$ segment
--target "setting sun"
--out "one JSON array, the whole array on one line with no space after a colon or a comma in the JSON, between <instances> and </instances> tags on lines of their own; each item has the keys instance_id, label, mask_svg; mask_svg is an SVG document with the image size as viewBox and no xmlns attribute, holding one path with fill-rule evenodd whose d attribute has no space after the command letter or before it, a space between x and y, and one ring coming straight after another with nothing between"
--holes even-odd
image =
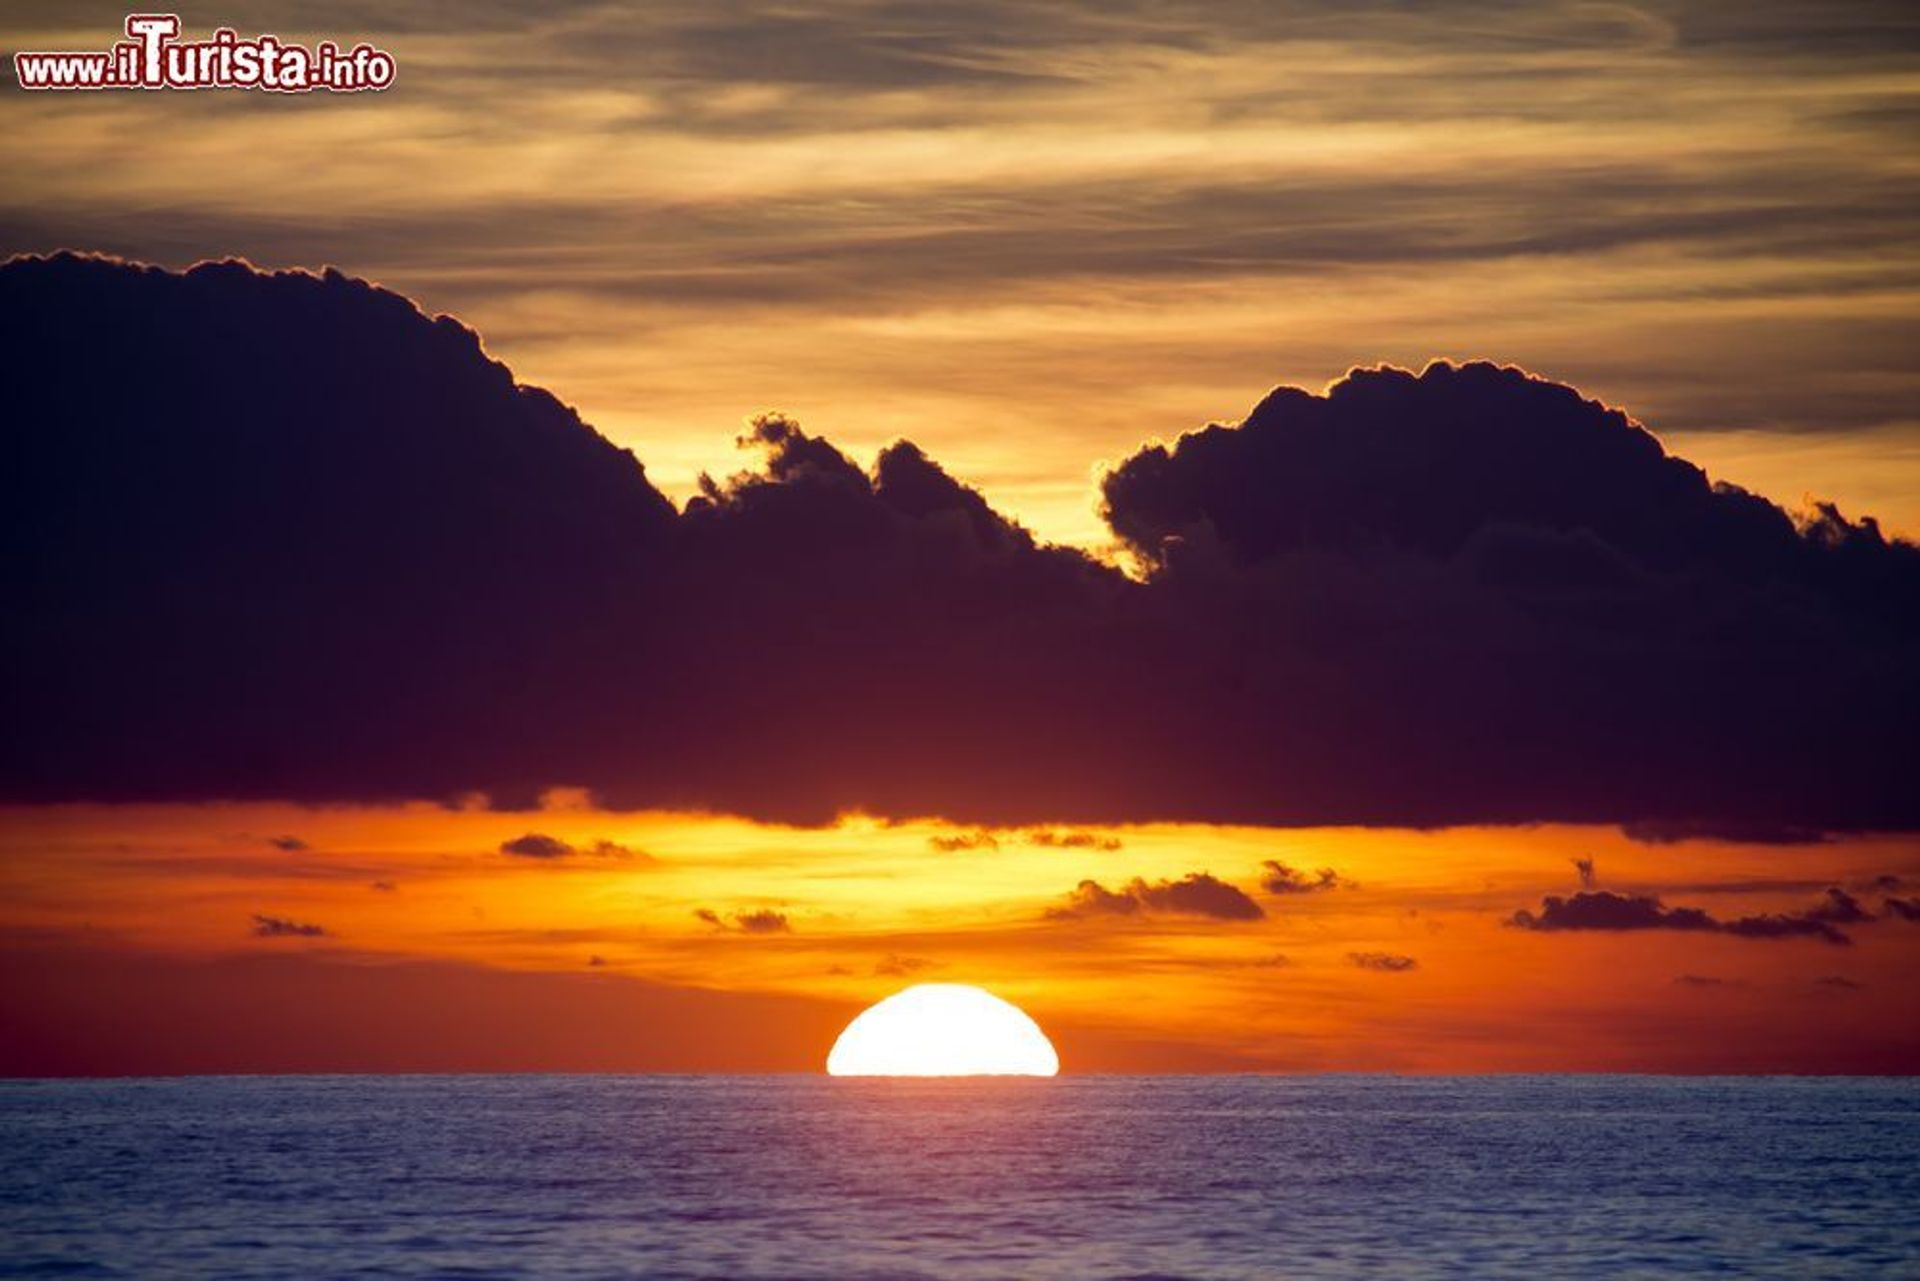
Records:
<instances>
[{"instance_id":1,"label":"setting sun","mask_svg":"<svg viewBox=\"0 0 1920 1281\"><path fill-rule=\"evenodd\" d=\"M840 1035L828 1057L827 1072L835 1076L944 1076L989 1075L1053 1076L1059 1072L1059 1059L1051 1043L1032 1018L1010 1003L977 987L957 984L916 985L874 1004L855 1018Z\"/></svg>"}]
</instances>

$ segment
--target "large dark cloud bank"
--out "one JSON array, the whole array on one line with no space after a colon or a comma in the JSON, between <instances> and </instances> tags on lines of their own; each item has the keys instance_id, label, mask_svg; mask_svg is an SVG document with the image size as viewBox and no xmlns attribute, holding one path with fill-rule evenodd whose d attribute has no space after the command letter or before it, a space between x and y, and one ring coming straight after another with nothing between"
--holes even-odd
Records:
<instances>
[{"instance_id":1,"label":"large dark cloud bank","mask_svg":"<svg viewBox=\"0 0 1920 1281\"><path fill-rule=\"evenodd\" d=\"M1713 483L1624 416L1553 383L1489 364L1355 371L1324 395L1277 389L1244 420L1139 450L1104 479L1106 518L1146 573L1132 579L1074 550L1039 544L907 442L888 447L870 471L783 418L760 419L749 436L762 462L675 511L631 457L485 355L472 332L359 281L209 263L182 274L64 255L0 267L5 398L4 719L0 796L12 801L262 798L356 800L484 794L522 804L553 785L586 786L612 806L677 806L812 822L849 809L990 823L1196 819L1290 824L1593 821L1699 833L1920 827L1920 790L1911 786L1920 578L1916 549L1827 508L1800 525L1763 498Z\"/></svg>"}]
</instances>

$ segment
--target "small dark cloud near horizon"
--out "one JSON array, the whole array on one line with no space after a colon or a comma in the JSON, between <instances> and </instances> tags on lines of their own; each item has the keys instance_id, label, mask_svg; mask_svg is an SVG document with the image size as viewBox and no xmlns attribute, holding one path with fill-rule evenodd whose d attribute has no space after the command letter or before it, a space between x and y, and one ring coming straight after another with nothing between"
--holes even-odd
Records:
<instances>
[{"instance_id":1,"label":"small dark cloud near horizon","mask_svg":"<svg viewBox=\"0 0 1920 1281\"><path fill-rule=\"evenodd\" d=\"M1648 820L1625 823L1619 826L1623 835L1638 844L1659 846L1693 842L1712 842L1738 844L1799 846L1832 843L1835 832L1797 824L1711 820Z\"/></svg>"},{"instance_id":2,"label":"small dark cloud near horizon","mask_svg":"<svg viewBox=\"0 0 1920 1281\"><path fill-rule=\"evenodd\" d=\"M936 852L948 853L981 850L998 850L1000 843L994 833L983 830L973 832L931 835L928 839L928 846Z\"/></svg>"},{"instance_id":3,"label":"small dark cloud near horizon","mask_svg":"<svg viewBox=\"0 0 1920 1281\"><path fill-rule=\"evenodd\" d=\"M1066 896L1067 904L1047 909L1045 917L1056 920L1149 915L1187 916L1225 921L1247 921L1265 918L1265 910L1242 890L1205 872L1190 873L1176 880L1147 881L1138 877L1111 891L1092 879L1083 880Z\"/></svg>"},{"instance_id":4,"label":"small dark cloud near horizon","mask_svg":"<svg viewBox=\"0 0 1920 1281\"><path fill-rule=\"evenodd\" d=\"M389 880L376 880L368 887L375 891L385 893L393 893L398 891L398 884Z\"/></svg>"},{"instance_id":5,"label":"small dark cloud near horizon","mask_svg":"<svg viewBox=\"0 0 1920 1281\"><path fill-rule=\"evenodd\" d=\"M1094 831L1078 829L1042 827L1013 833L997 833L983 828L974 831L936 834L928 837L928 847L935 851L945 853L998 850L1006 840L1017 840L1032 846L1055 849L1113 851L1123 848L1123 842L1117 837Z\"/></svg>"},{"instance_id":6,"label":"small dark cloud near horizon","mask_svg":"<svg viewBox=\"0 0 1920 1281\"><path fill-rule=\"evenodd\" d=\"M1101 512L1140 578L1075 549L1045 545L908 441L886 446L869 468L782 414L762 415L743 438L757 462L674 509L634 458L486 355L473 331L361 280L210 262L180 273L67 254L0 264L0 369L10 466L0 473L0 596L37 623L0 640L0 696L35 733L0 741L0 801L280 800L309 803L488 797L499 809L533 811L554 787L587 789L608 808L706 810L811 825L851 812L1004 829L1157 821L1418 827L1546 822L1609 823L1657 839L1920 829L1906 749L1920 710L1920 551L1826 505L1799 521L1762 497L1711 481L1624 414L1553 382L1489 363L1355 369L1323 393L1277 387L1238 424L1210 426L1124 456L1100 481ZM241 670L256 697L229 696Z\"/></svg>"},{"instance_id":7,"label":"small dark cloud near horizon","mask_svg":"<svg viewBox=\"0 0 1920 1281\"><path fill-rule=\"evenodd\" d=\"M584 852L593 857L625 862L651 863L658 861L649 852L606 839L598 839L586 848Z\"/></svg>"},{"instance_id":8,"label":"small dark cloud near horizon","mask_svg":"<svg viewBox=\"0 0 1920 1281\"><path fill-rule=\"evenodd\" d=\"M1546 895L1539 910L1517 909L1505 922L1515 928L1544 933L1582 931L1618 932L1651 931L1711 932L1756 939L1816 938L1835 946L1850 946L1853 940L1836 926L1843 924L1867 924L1873 919L1850 894L1834 886L1819 903L1798 913L1762 914L1729 919L1718 918L1697 907L1668 907L1657 895L1624 894L1607 891L1582 891L1569 897Z\"/></svg>"},{"instance_id":9,"label":"small dark cloud near horizon","mask_svg":"<svg viewBox=\"0 0 1920 1281\"><path fill-rule=\"evenodd\" d=\"M546 834L530 832L520 837L502 842L498 848L500 853L517 858L548 861L566 858L577 852L572 845L558 838Z\"/></svg>"},{"instance_id":10,"label":"small dark cloud near horizon","mask_svg":"<svg viewBox=\"0 0 1920 1281\"><path fill-rule=\"evenodd\" d=\"M287 852L305 852L310 850L311 846L305 841L297 837L288 834L269 838L268 843L274 848Z\"/></svg>"},{"instance_id":11,"label":"small dark cloud near horizon","mask_svg":"<svg viewBox=\"0 0 1920 1281\"><path fill-rule=\"evenodd\" d=\"M1814 915L1767 914L1734 919L1721 923L1718 928L1733 936L1764 939L1816 937L1829 944L1840 946L1851 946L1851 937Z\"/></svg>"},{"instance_id":12,"label":"small dark cloud near horizon","mask_svg":"<svg viewBox=\"0 0 1920 1281\"><path fill-rule=\"evenodd\" d=\"M793 932L789 918L785 913L771 909L757 909L734 912L725 917L711 908L700 908L693 912L694 916L717 930L752 935L769 935Z\"/></svg>"},{"instance_id":13,"label":"small dark cloud near horizon","mask_svg":"<svg viewBox=\"0 0 1920 1281\"><path fill-rule=\"evenodd\" d=\"M318 924L307 923L273 915L253 914L251 932L255 937L270 938L297 937L312 938L329 936L329 931Z\"/></svg>"},{"instance_id":14,"label":"small dark cloud near horizon","mask_svg":"<svg viewBox=\"0 0 1920 1281\"><path fill-rule=\"evenodd\" d=\"M1857 991L1864 990L1867 985L1842 975L1824 975L1813 980L1816 986L1839 991Z\"/></svg>"},{"instance_id":15,"label":"small dark cloud near horizon","mask_svg":"<svg viewBox=\"0 0 1920 1281\"><path fill-rule=\"evenodd\" d=\"M1418 968L1418 960L1412 956L1376 951L1357 951L1347 953L1346 958L1349 964L1361 969L1381 973L1405 973Z\"/></svg>"},{"instance_id":16,"label":"small dark cloud near horizon","mask_svg":"<svg viewBox=\"0 0 1920 1281\"><path fill-rule=\"evenodd\" d=\"M1920 899L1906 899L1889 896L1883 902L1883 914L1890 919L1897 919L1909 922L1920 921Z\"/></svg>"},{"instance_id":17,"label":"small dark cloud near horizon","mask_svg":"<svg viewBox=\"0 0 1920 1281\"><path fill-rule=\"evenodd\" d=\"M1703 910L1692 908L1668 908L1656 896L1620 894L1608 891L1584 891L1569 897L1546 895L1539 913L1522 908L1511 915L1508 923L1518 928L1539 931L1578 930L1624 931L1650 929L1689 930L1714 930L1718 924Z\"/></svg>"},{"instance_id":18,"label":"small dark cloud near horizon","mask_svg":"<svg viewBox=\"0 0 1920 1281\"><path fill-rule=\"evenodd\" d=\"M735 914L734 919L740 931L750 934L767 934L792 932L788 917L783 913L769 909L760 909Z\"/></svg>"},{"instance_id":19,"label":"small dark cloud near horizon","mask_svg":"<svg viewBox=\"0 0 1920 1281\"><path fill-rule=\"evenodd\" d=\"M1829 887L1822 902L1804 913L1805 918L1837 925L1869 923L1874 920L1874 915L1866 909L1856 897L1839 887Z\"/></svg>"},{"instance_id":20,"label":"small dark cloud near horizon","mask_svg":"<svg viewBox=\"0 0 1920 1281\"><path fill-rule=\"evenodd\" d=\"M1027 834L1025 839L1029 844L1045 848L1094 850L1110 852L1122 849L1124 844L1120 839L1107 834L1083 830L1056 830L1043 828Z\"/></svg>"},{"instance_id":21,"label":"small dark cloud near horizon","mask_svg":"<svg viewBox=\"0 0 1920 1281\"><path fill-rule=\"evenodd\" d=\"M583 847L577 847L562 839L542 833L531 832L504 842L498 848L500 853L517 858L539 861L556 861L579 855L612 860L650 863L656 861L651 854L605 839L599 839Z\"/></svg>"},{"instance_id":22,"label":"small dark cloud near horizon","mask_svg":"<svg viewBox=\"0 0 1920 1281\"><path fill-rule=\"evenodd\" d=\"M1262 871L1260 885L1267 893L1278 896L1303 894L1343 888L1356 889L1356 885L1331 867L1321 867L1311 874L1276 860L1264 860L1261 865Z\"/></svg>"}]
</instances>

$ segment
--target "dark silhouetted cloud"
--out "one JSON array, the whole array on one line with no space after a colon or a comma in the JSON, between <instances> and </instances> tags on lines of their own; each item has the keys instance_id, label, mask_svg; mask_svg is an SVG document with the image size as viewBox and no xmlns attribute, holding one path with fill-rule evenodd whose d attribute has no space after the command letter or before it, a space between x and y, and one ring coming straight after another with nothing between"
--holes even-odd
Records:
<instances>
[{"instance_id":1,"label":"dark silhouetted cloud","mask_svg":"<svg viewBox=\"0 0 1920 1281\"><path fill-rule=\"evenodd\" d=\"M630 847L620 843L600 838L587 847L585 852L594 857L619 861L651 863L656 861L652 855L646 851Z\"/></svg>"},{"instance_id":2,"label":"dark silhouetted cloud","mask_svg":"<svg viewBox=\"0 0 1920 1281\"><path fill-rule=\"evenodd\" d=\"M513 857L537 860L553 860L568 857L576 852L573 846L558 838L543 833L531 833L503 842L499 847L499 852Z\"/></svg>"},{"instance_id":3,"label":"dark silhouetted cloud","mask_svg":"<svg viewBox=\"0 0 1920 1281\"><path fill-rule=\"evenodd\" d=\"M311 848L305 840L289 835L283 835L268 839L268 843L275 848L287 852L305 852Z\"/></svg>"},{"instance_id":4,"label":"dark silhouetted cloud","mask_svg":"<svg viewBox=\"0 0 1920 1281\"><path fill-rule=\"evenodd\" d=\"M1123 848L1123 842L1118 838L1092 831L1040 829L1027 834L1026 838L1029 844L1048 848L1071 849L1086 849L1110 852Z\"/></svg>"},{"instance_id":5,"label":"dark silhouetted cloud","mask_svg":"<svg viewBox=\"0 0 1920 1281\"><path fill-rule=\"evenodd\" d=\"M1053 919L1075 919L1092 916L1131 916L1141 912L1141 901L1124 887L1117 893L1106 889L1095 880L1087 879L1080 882L1076 888L1067 895L1067 905L1048 909L1046 915Z\"/></svg>"},{"instance_id":6,"label":"dark silhouetted cloud","mask_svg":"<svg viewBox=\"0 0 1920 1281\"><path fill-rule=\"evenodd\" d=\"M1669 930L1725 933L1739 937L1765 939L1813 937L1834 945L1849 945L1851 940L1835 923L1863 924L1872 920L1851 896L1833 887L1822 902L1801 913L1756 915L1723 920L1695 907L1666 907L1657 896L1619 894L1607 891L1583 891L1570 897L1546 896L1538 913L1524 908L1513 913L1507 922L1514 927L1540 932Z\"/></svg>"},{"instance_id":7,"label":"dark silhouetted cloud","mask_svg":"<svg viewBox=\"0 0 1920 1281\"><path fill-rule=\"evenodd\" d=\"M1123 842L1118 838L1098 832L1074 829L1039 828L1017 834L1017 839L1038 847L1060 849L1114 851L1123 848ZM974 831L936 834L928 838L928 846L937 852L959 852L973 850L996 850L1001 847L1002 837L985 828Z\"/></svg>"},{"instance_id":8,"label":"dark silhouetted cloud","mask_svg":"<svg viewBox=\"0 0 1920 1281\"><path fill-rule=\"evenodd\" d=\"M1896 652L1920 625L1920 564L1914 549L1825 508L1803 529L1765 499L1710 481L1622 414L1514 369L1436 364L1423 372L1357 370L1322 397L1282 387L1237 427L1213 427L1133 455L1102 485L1109 522L1156 578L1218 608L1221 626L1283 642L1245 660L1241 697L1258 706L1283 683L1305 698L1287 716L1296 725L1318 719L1308 680L1316 643L1338 653L1320 670L1371 690L1373 705L1342 707L1342 737L1391 738L1428 761L1443 741L1462 769L1452 782L1494 809L1499 795L1531 795L1537 812L1609 795L1614 818L1644 832L1799 833L1860 824L1864 806L1893 806L1900 733L1879 697L1914 711L1915 665ZM1320 781L1334 791L1378 777L1358 763ZM1800 674L1826 691L1795 690L1784 713L1775 697ZM1848 763L1810 789L1839 740ZM1655 724L1667 736L1651 758L1637 736ZM1843 647L1837 667L1817 657L1821 634ZM1312 599L1311 626L1280 617ZM1326 735L1310 762L1341 751ZM1800 799L1776 806L1776 786ZM1399 779L1402 797L1424 785Z\"/></svg>"},{"instance_id":9,"label":"dark silhouetted cloud","mask_svg":"<svg viewBox=\"0 0 1920 1281\"><path fill-rule=\"evenodd\" d=\"M1162 881L1148 884L1137 878L1128 884L1128 892L1150 912L1202 916L1225 920L1250 920L1264 918L1264 910L1241 890L1206 873L1191 873L1175 881Z\"/></svg>"},{"instance_id":10,"label":"dark silhouetted cloud","mask_svg":"<svg viewBox=\"0 0 1920 1281\"><path fill-rule=\"evenodd\" d=\"M1243 891L1202 871L1171 880L1148 882L1138 877L1112 892L1093 880L1083 880L1067 897L1067 905L1050 909L1046 915L1054 919L1153 914L1189 916L1228 921L1258 920L1265 916L1264 910Z\"/></svg>"},{"instance_id":11,"label":"dark silhouetted cloud","mask_svg":"<svg viewBox=\"0 0 1920 1281\"><path fill-rule=\"evenodd\" d=\"M928 837L929 847L935 851L948 853L977 850L998 850L1000 841L990 832L982 830L968 833L938 834Z\"/></svg>"},{"instance_id":12,"label":"dark silhouetted cloud","mask_svg":"<svg viewBox=\"0 0 1920 1281\"><path fill-rule=\"evenodd\" d=\"M1546 896L1538 913L1523 908L1508 918L1514 927L1539 931L1587 930L1620 931L1655 929L1680 930L1715 930L1719 923L1698 908L1666 908L1657 897L1646 895L1623 895L1607 891L1580 892L1570 897Z\"/></svg>"},{"instance_id":13,"label":"dark silhouetted cloud","mask_svg":"<svg viewBox=\"0 0 1920 1281\"><path fill-rule=\"evenodd\" d=\"M743 912L734 912L726 919L713 909L701 908L694 911L694 916L719 930L755 935L766 935L792 932L790 921L784 913L770 909L756 909Z\"/></svg>"},{"instance_id":14,"label":"dark silhouetted cloud","mask_svg":"<svg viewBox=\"0 0 1920 1281\"><path fill-rule=\"evenodd\" d=\"M541 833L532 832L502 843L499 847L500 853L519 858L544 861L560 860L579 854L616 861L650 863L655 861L651 854L607 839L598 839L585 846L577 847L559 838Z\"/></svg>"},{"instance_id":15,"label":"dark silhouetted cloud","mask_svg":"<svg viewBox=\"0 0 1920 1281\"><path fill-rule=\"evenodd\" d=\"M1873 914L1866 910L1855 897L1839 887L1830 887L1825 891L1825 900L1803 914L1810 919L1839 925L1868 923L1874 919Z\"/></svg>"},{"instance_id":16,"label":"dark silhouetted cloud","mask_svg":"<svg viewBox=\"0 0 1920 1281\"><path fill-rule=\"evenodd\" d=\"M252 918L253 923L252 932L255 936L264 938L297 937L310 938L328 936L328 931L320 925L300 922L286 918L255 913Z\"/></svg>"},{"instance_id":17,"label":"dark silhouetted cloud","mask_svg":"<svg viewBox=\"0 0 1920 1281\"><path fill-rule=\"evenodd\" d=\"M1276 895L1302 894L1341 888L1354 888L1353 884L1331 868L1321 868L1310 874L1275 860L1265 860L1262 864L1263 872L1260 884L1266 892Z\"/></svg>"},{"instance_id":18,"label":"dark silhouetted cloud","mask_svg":"<svg viewBox=\"0 0 1920 1281\"><path fill-rule=\"evenodd\" d=\"M1416 969L1419 965L1415 957L1376 951L1360 951L1347 953L1348 963L1361 969L1384 973L1402 973Z\"/></svg>"},{"instance_id":19,"label":"dark silhouetted cloud","mask_svg":"<svg viewBox=\"0 0 1920 1281\"><path fill-rule=\"evenodd\" d=\"M735 915L734 919L742 932L752 934L790 933L791 927L786 914L769 909L759 909Z\"/></svg>"},{"instance_id":20,"label":"dark silhouetted cloud","mask_svg":"<svg viewBox=\"0 0 1920 1281\"><path fill-rule=\"evenodd\" d=\"M1884 901L1882 913L1889 918L1910 921L1920 921L1920 900L1906 899L1888 896Z\"/></svg>"},{"instance_id":21,"label":"dark silhouetted cloud","mask_svg":"<svg viewBox=\"0 0 1920 1281\"><path fill-rule=\"evenodd\" d=\"M1561 386L1487 364L1355 371L1323 395L1277 389L1239 426L1216 426L1126 457L1102 482L1105 515L1144 579L1035 539L908 442L886 447L869 470L780 414L757 418L744 438L760 465L704 487L677 513L632 458L487 357L471 331L351 279L207 264L181 274L67 256L0 266L0 346L10 464L0 475L0 596L20 625L0 639L11 733L0 739L0 801L451 799L477 792L514 809L559 786L588 789L599 802L817 823L851 811L1001 828L1185 820L1299 825L1607 822L1660 831L1913 830L1920 822L1904 749L1920 710L1920 552L1827 508L1802 527L1762 498L1710 482L1623 415Z\"/></svg>"},{"instance_id":22,"label":"dark silhouetted cloud","mask_svg":"<svg viewBox=\"0 0 1920 1281\"><path fill-rule=\"evenodd\" d=\"M1823 920L1811 915L1766 914L1739 918L1724 922L1720 927L1727 933L1741 937L1769 939L1782 938L1813 937L1834 945L1846 946L1852 944L1849 936Z\"/></svg>"},{"instance_id":23,"label":"dark silhouetted cloud","mask_svg":"<svg viewBox=\"0 0 1920 1281\"><path fill-rule=\"evenodd\" d=\"M1591 856L1580 856L1572 860L1582 890L1593 890L1597 883L1597 871L1595 859Z\"/></svg>"},{"instance_id":24,"label":"dark silhouetted cloud","mask_svg":"<svg viewBox=\"0 0 1920 1281\"><path fill-rule=\"evenodd\" d=\"M398 887L395 882L387 880L378 880L371 883L369 888L379 892L388 893L397 892Z\"/></svg>"},{"instance_id":25,"label":"dark silhouetted cloud","mask_svg":"<svg viewBox=\"0 0 1920 1281\"><path fill-rule=\"evenodd\" d=\"M1787 823L1756 822L1722 819L1705 820L1656 820L1621 824L1622 833L1637 843L1651 845L1667 845L1695 841L1710 841L1762 845L1803 845L1828 843L1832 838L1832 833L1817 828Z\"/></svg>"}]
</instances>

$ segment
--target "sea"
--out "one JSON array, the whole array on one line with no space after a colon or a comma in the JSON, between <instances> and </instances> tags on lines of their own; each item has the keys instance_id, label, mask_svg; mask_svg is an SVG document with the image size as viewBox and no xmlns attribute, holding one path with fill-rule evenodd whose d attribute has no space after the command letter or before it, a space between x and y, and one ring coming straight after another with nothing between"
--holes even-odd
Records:
<instances>
[{"instance_id":1,"label":"sea","mask_svg":"<svg viewBox=\"0 0 1920 1281\"><path fill-rule=\"evenodd\" d=\"M788 1077L538 1076L255 1077L0 1082L0 1272L9 1277L254 1278L1201 1278L1920 1277L1920 1080L1878 1078L1261 1076L894 1080Z\"/></svg>"}]
</instances>

